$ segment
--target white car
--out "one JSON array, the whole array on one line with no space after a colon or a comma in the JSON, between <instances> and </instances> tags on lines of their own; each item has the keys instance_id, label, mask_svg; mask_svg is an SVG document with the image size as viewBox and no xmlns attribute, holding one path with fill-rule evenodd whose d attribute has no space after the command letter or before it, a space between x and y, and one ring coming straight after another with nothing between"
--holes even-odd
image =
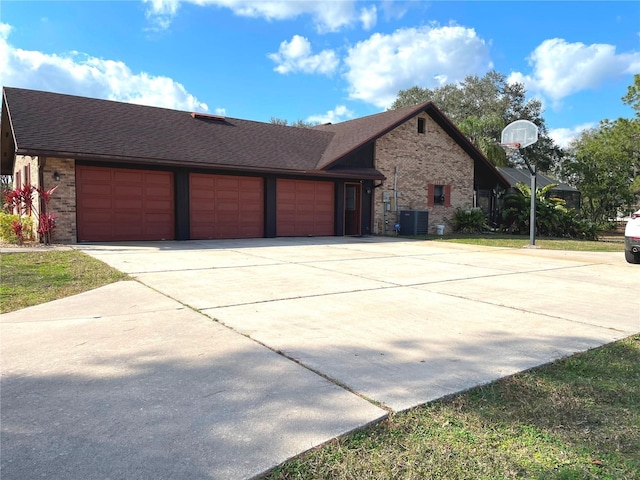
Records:
<instances>
[{"instance_id":1,"label":"white car","mask_svg":"<svg viewBox=\"0 0 640 480\"><path fill-rule=\"evenodd\" d=\"M630 219L627 223L625 230L625 260L630 263L640 264L640 209L631 214Z\"/></svg>"}]
</instances>

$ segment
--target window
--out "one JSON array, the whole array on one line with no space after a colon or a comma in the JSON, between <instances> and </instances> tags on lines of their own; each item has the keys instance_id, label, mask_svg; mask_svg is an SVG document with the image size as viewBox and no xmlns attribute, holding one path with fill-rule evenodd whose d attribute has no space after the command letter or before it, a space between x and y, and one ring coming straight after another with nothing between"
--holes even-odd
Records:
<instances>
[{"instance_id":1,"label":"window","mask_svg":"<svg viewBox=\"0 0 640 480\"><path fill-rule=\"evenodd\" d=\"M418 133L420 134L424 134L425 132L425 119L423 118L418 118Z\"/></svg>"},{"instance_id":2,"label":"window","mask_svg":"<svg viewBox=\"0 0 640 480\"><path fill-rule=\"evenodd\" d=\"M433 203L435 205L444 205L445 203L445 194L444 190L445 190L443 185L434 185L433 196L434 194Z\"/></svg>"},{"instance_id":3,"label":"window","mask_svg":"<svg viewBox=\"0 0 640 480\"><path fill-rule=\"evenodd\" d=\"M448 207L451 205L451 185L429 184L427 193L428 197L428 206L439 206L437 205Z\"/></svg>"}]
</instances>

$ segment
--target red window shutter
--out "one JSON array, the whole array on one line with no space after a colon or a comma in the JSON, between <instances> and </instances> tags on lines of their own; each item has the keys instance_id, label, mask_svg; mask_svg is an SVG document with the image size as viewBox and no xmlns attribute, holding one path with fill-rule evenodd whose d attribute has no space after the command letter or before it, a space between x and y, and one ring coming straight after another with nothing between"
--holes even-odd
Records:
<instances>
[{"instance_id":1,"label":"red window shutter","mask_svg":"<svg viewBox=\"0 0 640 480\"><path fill-rule=\"evenodd\" d=\"M31 185L30 172L30 165L25 165L24 168L24 179L25 185Z\"/></svg>"},{"instance_id":2,"label":"red window shutter","mask_svg":"<svg viewBox=\"0 0 640 480\"><path fill-rule=\"evenodd\" d=\"M447 207L451 206L451 185L445 185L444 188L444 195L445 197L444 206Z\"/></svg>"},{"instance_id":3,"label":"red window shutter","mask_svg":"<svg viewBox=\"0 0 640 480\"><path fill-rule=\"evenodd\" d=\"M20 188L22 187L21 180L21 173L20 171L16 171L15 174L15 188L19 189Z\"/></svg>"},{"instance_id":4,"label":"red window shutter","mask_svg":"<svg viewBox=\"0 0 640 480\"><path fill-rule=\"evenodd\" d=\"M434 203L434 199L435 185L433 184L428 184L427 193L427 200L428 200L427 204L429 207L433 207Z\"/></svg>"}]
</instances>

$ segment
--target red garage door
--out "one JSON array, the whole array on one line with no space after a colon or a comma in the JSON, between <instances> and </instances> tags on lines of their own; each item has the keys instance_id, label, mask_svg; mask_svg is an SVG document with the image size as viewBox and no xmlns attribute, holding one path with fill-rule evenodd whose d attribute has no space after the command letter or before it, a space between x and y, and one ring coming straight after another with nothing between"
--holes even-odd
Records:
<instances>
[{"instance_id":1,"label":"red garage door","mask_svg":"<svg viewBox=\"0 0 640 480\"><path fill-rule=\"evenodd\" d=\"M277 184L277 236L310 236L335 235L334 222L334 184L330 182L299 180L286 180L278 179Z\"/></svg>"},{"instance_id":2,"label":"red garage door","mask_svg":"<svg viewBox=\"0 0 640 480\"><path fill-rule=\"evenodd\" d=\"M227 238L258 238L264 236L264 200L263 179L258 177L249 177L222 175L200 174L190 174L190 235L192 239Z\"/></svg>"},{"instance_id":3,"label":"red garage door","mask_svg":"<svg viewBox=\"0 0 640 480\"><path fill-rule=\"evenodd\" d=\"M137 170L82 166L77 166L76 171L77 221L78 241L170 240L175 238L174 181L172 172Z\"/></svg>"}]
</instances>

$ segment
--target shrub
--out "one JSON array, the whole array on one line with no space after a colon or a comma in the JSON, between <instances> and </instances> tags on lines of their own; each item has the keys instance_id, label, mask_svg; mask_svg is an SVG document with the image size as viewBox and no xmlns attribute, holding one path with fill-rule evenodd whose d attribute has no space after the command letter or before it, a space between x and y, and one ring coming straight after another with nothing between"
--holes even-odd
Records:
<instances>
[{"instance_id":1,"label":"shrub","mask_svg":"<svg viewBox=\"0 0 640 480\"><path fill-rule=\"evenodd\" d=\"M467 209L457 208L451 221L451 223L455 232L466 233L479 233L489 229L489 227L485 213L479 208L471 208Z\"/></svg>"},{"instance_id":2,"label":"shrub","mask_svg":"<svg viewBox=\"0 0 640 480\"><path fill-rule=\"evenodd\" d=\"M590 222L580 219L575 210L566 208L564 200L560 198L548 197L548 192L557 185L551 184L536 190L536 230L537 234L545 236L591 240L597 240L597 227ZM502 214L502 229L514 233L523 233L529 231L531 189L526 185L517 183L517 189L513 189L504 196L504 208Z\"/></svg>"},{"instance_id":3,"label":"shrub","mask_svg":"<svg viewBox=\"0 0 640 480\"><path fill-rule=\"evenodd\" d=\"M32 213L35 213L39 220L39 225L38 232L41 236L41 240L46 244L50 244L53 236L53 232L56 226L55 217L52 213L47 212L52 193L57 189L57 185L47 190L27 184L21 187L11 190L6 190L2 191L3 203L6 210L18 212L17 218L11 221L11 228L14 240L21 245L25 239L30 238L33 230L33 223L31 217ZM35 196L36 192L44 200L43 211L39 213L36 207ZM28 229L26 222L30 225ZM30 234L26 235L29 230Z\"/></svg>"},{"instance_id":4,"label":"shrub","mask_svg":"<svg viewBox=\"0 0 640 480\"><path fill-rule=\"evenodd\" d=\"M33 236L33 220L29 217L20 218L20 216L3 212L0 212L0 239L12 243L21 243L20 238L16 235L14 224L21 224L20 230L22 239L31 239Z\"/></svg>"}]
</instances>

